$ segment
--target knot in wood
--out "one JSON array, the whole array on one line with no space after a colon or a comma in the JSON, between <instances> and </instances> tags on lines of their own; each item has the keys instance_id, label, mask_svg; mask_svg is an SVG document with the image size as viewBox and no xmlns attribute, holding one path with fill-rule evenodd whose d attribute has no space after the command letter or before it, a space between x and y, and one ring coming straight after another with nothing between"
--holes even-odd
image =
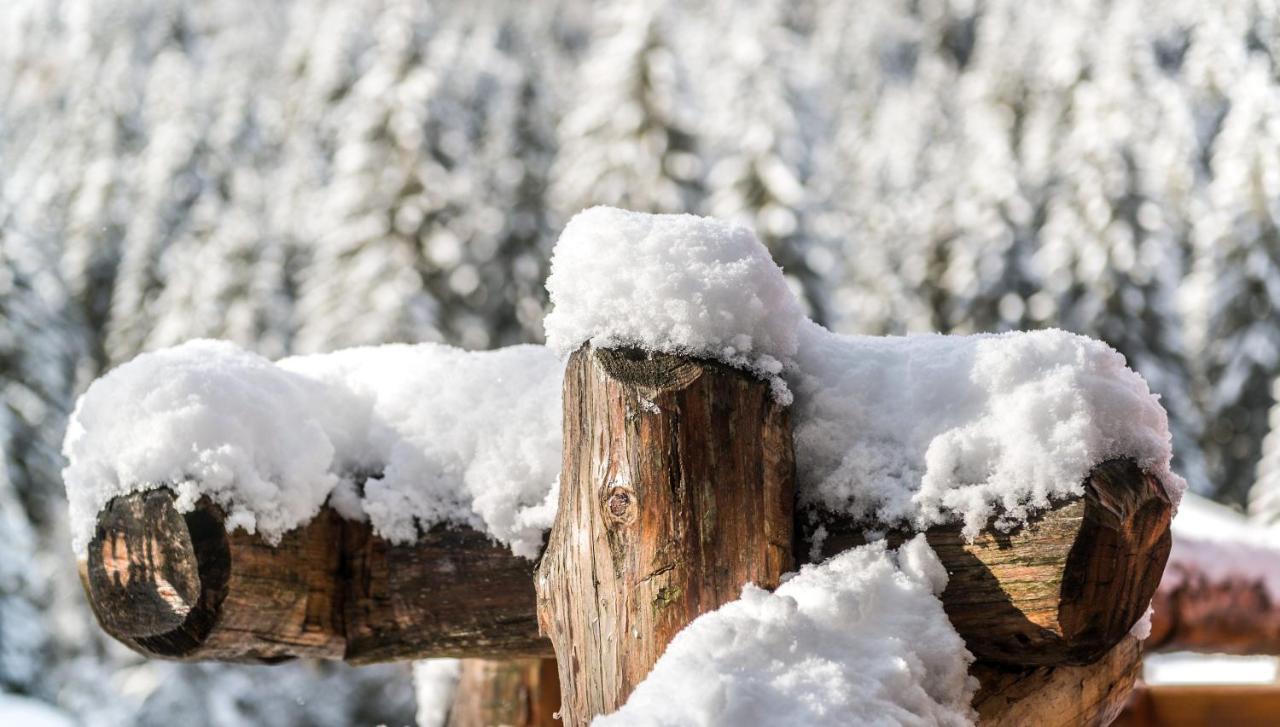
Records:
<instances>
[{"instance_id":1,"label":"knot in wood","mask_svg":"<svg viewBox=\"0 0 1280 727\"><path fill-rule=\"evenodd\" d=\"M635 522L637 515L637 508L635 492L630 488L624 485L613 485L606 490L603 509L605 522L611 528L621 527Z\"/></svg>"}]
</instances>

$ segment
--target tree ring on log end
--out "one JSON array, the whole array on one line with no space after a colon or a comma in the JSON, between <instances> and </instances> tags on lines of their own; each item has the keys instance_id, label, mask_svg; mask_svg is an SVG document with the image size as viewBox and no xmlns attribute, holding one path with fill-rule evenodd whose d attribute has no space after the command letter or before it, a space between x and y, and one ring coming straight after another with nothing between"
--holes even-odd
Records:
<instances>
[{"instance_id":1,"label":"tree ring on log end","mask_svg":"<svg viewBox=\"0 0 1280 727\"><path fill-rule=\"evenodd\" d=\"M1171 549L1172 504L1158 478L1142 470L1130 459L1107 461L1093 469L1086 487L1082 524L1068 555L1061 590L1058 622L1063 639L1071 645L1066 663L1083 665L1097 661L1125 636L1146 610L1154 594Z\"/></svg>"},{"instance_id":2,"label":"tree ring on log end","mask_svg":"<svg viewBox=\"0 0 1280 727\"><path fill-rule=\"evenodd\" d=\"M97 528L88 551L88 583L95 612L104 629L122 641L154 656L181 657L199 647L210 633L227 590L230 571L230 554L226 533L219 518L203 506L184 514L175 510L172 493L164 489L114 498L98 516Z\"/></svg>"},{"instance_id":3,"label":"tree ring on log end","mask_svg":"<svg viewBox=\"0 0 1280 727\"><path fill-rule=\"evenodd\" d=\"M686 387L700 376L702 369L694 360L665 353L649 351L632 347L615 348L594 348L590 350L608 376L623 383L655 389L677 389Z\"/></svg>"}]
</instances>

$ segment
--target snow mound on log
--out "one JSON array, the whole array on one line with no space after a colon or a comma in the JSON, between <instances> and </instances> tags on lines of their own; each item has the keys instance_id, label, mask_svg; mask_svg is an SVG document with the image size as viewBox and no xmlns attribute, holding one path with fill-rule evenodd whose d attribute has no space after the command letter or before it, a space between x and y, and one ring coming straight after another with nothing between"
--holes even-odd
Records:
<instances>
[{"instance_id":1,"label":"snow mound on log","mask_svg":"<svg viewBox=\"0 0 1280 727\"><path fill-rule=\"evenodd\" d=\"M799 491L802 505L844 514L871 524L904 525L919 529L956 520L963 520L966 536L973 537L994 517L999 528L1016 526L1057 499L1083 494L1083 483L1092 468L1108 459L1128 457L1161 479L1175 504L1186 484L1168 468L1172 454L1166 413L1141 377L1125 365L1124 357L1101 341L1057 330L970 336L925 335L901 337L840 336L807 321L800 334L796 373L789 377L796 399L793 416Z\"/></svg>"},{"instance_id":2,"label":"snow mound on log","mask_svg":"<svg viewBox=\"0 0 1280 727\"><path fill-rule=\"evenodd\" d=\"M937 595L947 583L946 571L921 535L894 552L880 542L850 550L817 566L807 566L772 593L748 584L740 599L698 618L673 638L660 660L619 711L593 721L593 727L768 724L785 725L967 725L976 718L969 706L978 684L967 672L973 659L948 621Z\"/></svg>"},{"instance_id":3,"label":"snow mound on log","mask_svg":"<svg viewBox=\"0 0 1280 727\"><path fill-rule=\"evenodd\" d=\"M562 365L556 356L543 347L519 346L492 352L466 352L439 344L395 345L286 359L276 364L224 342L194 341L170 349L142 355L95 381L76 406L63 447L69 463L63 473L70 504L74 550L82 557L93 534L97 513L115 496L164 486L175 490L179 509L188 510L205 495L228 511L228 526L262 534L270 543L312 518L328 498L348 518L369 518L378 534L398 542L412 542L420 529L444 522L474 527L510 546L515 553L533 558L554 515L561 432L559 397Z\"/></svg>"},{"instance_id":4,"label":"snow mound on log","mask_svg":"<svg viewBox=\"0 0 1280 727\"><path fill-rule=\"evenodd\" d=\"M655 351L704 357L748 370L771 382L776 397L784 404L791 400L781 373L792 364L797 349L796 332L804 314L776 262L750 229L709 218L686 215L657 215L632 212L606 207L595 207L577 214L567 225L555 246L547 286L553 308L544 321L548 345L565 356L587 342L601 348L633 346Z\"/></svg>"}]
</instances>

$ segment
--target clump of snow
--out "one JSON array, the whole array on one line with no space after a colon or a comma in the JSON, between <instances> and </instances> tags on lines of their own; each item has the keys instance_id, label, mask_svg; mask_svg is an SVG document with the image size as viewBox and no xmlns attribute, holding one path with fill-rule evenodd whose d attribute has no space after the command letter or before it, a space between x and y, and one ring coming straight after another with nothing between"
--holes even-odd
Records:
<instances>
[{"instance_id":1,"label":"clump of snow","mask_svg":"<svg viewBox=\"0 0 1280 727\"><path fill-rule=\"evenodd\" d=\"M542 535L551 526L556 504L553 485L560 467L562 366L555 356L541 346L515 346L493 351L470 352L438 344L374 346L282 360L278 366L324 386L330 397L320 409L325 430L331 433L336 449L336 472L380 472L380 477L364 479L361 507L378 533L396 542L413 542L420 526L443 522L473 526L512 546L515 553L533 558L540 552Z\"/></svg>"},{"instance_id":2,"label":"clump of snow","mask_svg":"<svg viewBox=\"0 0 1280 727\"><path fill-rule=\"evenodd\" d=\"M451 658L443 658L419 661L414 663L413 670L415 693L417 703L416 720L418 727L445 727L448 719L460 674L460 660Z\"/></svg>"},{"instance_id":3,"label":"clump of snow","mask_svg":"<svg viewBox=\"0 0 1280 727\"><path fill-rule=\"evenodd\" d=\"M1083 494L1083 482L1093 466L1112 458L1129 457L1161 479L1175 503L1186 484L1170 470L1171 448L1166 413L1141 377L1126 366L1122 356L1102 342L1057 330L992 335L877 337L835 335L808 320L800 333L796 372L789 378L796 397L793 415L799 494L802 504L845 514L870 523L901 524L920 529L959 519L971 538L994 517L999 528L1023 523L1033 511L1049 507L1053 499Z\"/></svg>"},{"instance_id":4,"label":"clump of snow","mask_svg":"<svg viewBox=\"0 0 1280 727\"><path fill-rule=\"evenodd\" d=\"M97 379L78 402L69 423L63 451L69 462L63 473L69 500L74 550L82 556L92 536L97 513L115 496L166 485L175 490L179 509L189 509L205 494L228 511L227 527L241 527L273 541L316 514L339 479L331 469L335 448L317 416L316 405L324 396L316 384L284 371L268 360L224 342L201 340L143 355Z\"/></svg>"},{"instance_id":5,"label":"clump of snow","mask_svg":"<svg viewBox=\"0 0 1280 727\"><path fill-rule=\"evenodd\" d=\"M657 664L617 713L595 719L594 727L770 724L783 725L971 725L976 716L969 706L978 684L967 672L973 659L946 617L937 595L946 584L946 572L922 535L893 552L882 541L850 550L817 566L807 566L772 593L747 585L741 598L695 620L674 638Z\"/></svg>"},{"instance_id":6,"label":"clump of snow","mask_svg":"<svg viewBox=\"0 0 1280 727\"><path fill-rule=\"evenodd\" d=\"M547 287L554 308L544 320L548 345L564 355L586 342L599 347L639 346L649 350L706 357L745 369L771 381L778 401L789 403L791 397L780 374L792 364L797 349L796 332L804 314L778 266L750 229L709 218L686 215L652 215L596 206L578 214L568 223L555 247Z\"/></svg>"},{"instance_id":7,"label":"clump of snow","mask_svg":"<svg viewBox=\"0 0 1280 727\"><path fill-rule=\"evenodd\" d=\"M229 510L228 526L262 533L270 542L313 517L328 498L346 517L369 518L378 534L400 543L414 540L420 529L445 521L478 528L526 557L535 557L554 514L561 434L559 396L562 367L556 356L543 347L520 346L489 352L468 352L437 344L383 346L281 360L278 365L223 342L197 341L134 359L95 382L77 404L63 449L70 463L64 472L72 515L74 548L82 555L92 535L97 512L114 496L165 485L176 490L179 509L189 509L204 494Z\"/></svg>"}]
</instances>

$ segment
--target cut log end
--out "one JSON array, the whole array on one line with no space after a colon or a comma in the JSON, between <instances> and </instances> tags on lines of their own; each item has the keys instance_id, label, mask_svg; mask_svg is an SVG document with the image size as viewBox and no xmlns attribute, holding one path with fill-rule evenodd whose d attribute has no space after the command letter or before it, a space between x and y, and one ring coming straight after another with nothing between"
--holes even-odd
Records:
<instances>
[{"instance_id":1,"label":"cut log end","mask_svg":"<svg viewBox=\"0 0 1280 727\"><path fill-rule=\"evenodd\" d=\"M961 534L959 525L932 527L925 535L951 576L942 598L948 616L970 649L979 659L1017 665L1083 665L1096 661L1124 639L1135 622L1143 615L1156 589L1170 549L1171 504L1160 482L1130 460L1111 460L1096 467L1086 482L1084 496L1062 502L1010 533L988 528L970 542ZM811 526L798 552L811 553L812 531L820 523L828 532L816 554L820 560L866 542L861 525L828 516ZM895 546L910 536L897 532L888 538Z\"/></svg>"},{"instance_id":2,"label":"cut log end","mask_svg":"<svg viewBox=\"0 0 1280 727\"><path fill-rule=\"evenodd\" d=\"M230 567L228 541L219 519L205 507L185 514L176 511L171 493L159 490L114 499L99 516L96 533L88 548L87 583L93 608L104 630L121 641L153 656L183 657L199 647L211 631L226 595Z\"/></svg>"}]
</instances>

